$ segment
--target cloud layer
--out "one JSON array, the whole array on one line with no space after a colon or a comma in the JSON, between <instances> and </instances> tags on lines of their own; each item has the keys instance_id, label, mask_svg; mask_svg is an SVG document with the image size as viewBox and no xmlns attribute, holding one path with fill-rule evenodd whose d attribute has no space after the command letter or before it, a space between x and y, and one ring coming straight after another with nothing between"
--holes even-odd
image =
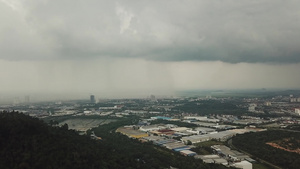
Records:
<instances>
[{"instance_id":1,"label":"cloud layer","mask_svg":"<svg viewBox=\"0 0 300 169\"><path fill-rule=\"evenodd\" d=\"M300 2L296 0L285 1L279 0L254 0L250 1L246 0L218 0L214 1L206 0L169 1L165 0L155 0L151 1L139 0L134 1L98 0L4 0L0 2L0 60L80 60L104 58L110 57L117 58L138 58L156 61L219 61L233 63L245 62L250 63L300 63Z\"/></svg>"},{"instance_id":2,"label":"cloud layer","mask_svg":"<svg viewBox=\"0 0 300 169\"><path fill-rule=\"evenodd\" d=\"M235 64L220 62L167 62L149 61L141 59L115 58L102 58L93 62L80 60L72 61L12 61L0 61L0 77L1 81L0 98L5 94L14 94L18 96L30 95L32 96L38 94L43 97L50 96L56 97L59 96L80 98L88 98L89 94L94 94L99 98L142 97L144 98L153 94L157 96L168 95L166 96L174 95L176 91L200 89L255 89L268 88L266 89L282 88L299 89L300 84L299 77L299 71L300 63L296 64L292 64L272 65L244 63Z\"/></svg>"}]
</instances>

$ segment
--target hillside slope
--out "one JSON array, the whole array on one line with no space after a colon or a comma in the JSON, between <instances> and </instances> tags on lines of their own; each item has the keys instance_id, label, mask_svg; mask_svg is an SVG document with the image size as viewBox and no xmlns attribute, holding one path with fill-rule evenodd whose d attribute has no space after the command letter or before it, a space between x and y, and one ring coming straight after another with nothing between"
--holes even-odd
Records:
<instances>
[{"instance_id":1,"label":"hillside slope","mask_svg":"<svg viewBox=\"0 0 300 169\"><path fill-rule=\"evenodd\" d=\"M0 115L0 169L24 168L37 169L43 168L50 169L70 169L68 168L76 169L87 168L91 169L96 168L111 168L115 169L120 168L168 168L171 166L179 168L225 168L224 166L203 164L200 160L196 160L190 157L185 157L176 153L156 147L149 143L141 143L136 140L132 140L118 133L112 132L112 129L117 127L130 121L122 121L101 126L95 129L95 133L103 138L102 140L93 140L87 136L80 136L74 131L67 129L67 126L57 127L52 127L40 120L17 112L2 112Z\"/></svg>"}]
</instances>

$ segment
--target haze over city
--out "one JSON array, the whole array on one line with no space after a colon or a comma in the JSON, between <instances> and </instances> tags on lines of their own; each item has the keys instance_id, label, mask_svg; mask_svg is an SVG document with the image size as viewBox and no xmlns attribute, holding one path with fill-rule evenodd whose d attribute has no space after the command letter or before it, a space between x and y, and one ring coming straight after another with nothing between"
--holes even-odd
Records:
<instances>
[{"instance_id":1,"label":"haze over city","mask_svg":"<svg viewBox=\"0 0 300 169\"><path fill-rule=\"evenodd\" d=\"M284 1L280 0L226 1L193 0L185 1L132 1L66 0L54 1L46 0L42 1L34 0L0 0L0 7L0 75L1 81L0 94L30 95L37 94L67 95L76 97L94 94L99 97L143 97L151 94L162 95L174 95L175 91L190 90L225 89L257 89L261 88L274 89L299 89L300 83L300 52L299 48L300 40L300 2L296 0Z\"/></svg>"}]
</instances>

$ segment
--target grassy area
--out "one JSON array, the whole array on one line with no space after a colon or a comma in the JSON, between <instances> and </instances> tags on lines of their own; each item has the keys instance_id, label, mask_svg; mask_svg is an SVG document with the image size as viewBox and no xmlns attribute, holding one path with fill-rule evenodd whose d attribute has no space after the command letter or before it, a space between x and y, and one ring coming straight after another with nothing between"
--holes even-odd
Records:
<instances>
[{"instance_id":1,"label":"grassy area","mask_svg":"<svg viewBox=\"0 0 300 169\"><path fill-rule=\"evenodd\" d=\"M259 163L253 163L253 169L271 169L271 168L263 164Z\"/></svg>"},{"instance_id":2,"label":"grassy area","mask_svg":"<svg viewBox=\"0 0 300 169\"><path fill-rule=\"evenodd\" d=\"M278 128L282 127L278 124L276 123L272 123L270 124L262 125L262 127L267 128Z\"/></svg>"}]
</instances>

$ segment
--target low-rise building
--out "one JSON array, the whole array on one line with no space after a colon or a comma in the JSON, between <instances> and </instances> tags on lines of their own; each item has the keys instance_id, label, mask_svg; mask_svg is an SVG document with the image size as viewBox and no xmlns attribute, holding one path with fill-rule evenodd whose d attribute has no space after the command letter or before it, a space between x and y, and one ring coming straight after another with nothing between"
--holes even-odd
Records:
<instances>
[{"instance_id":1,"label":"low-rise building","mask_svg":"<svg viewBox=\"0 0 300 169\"><path fill-rule=\"evenodd\" d=\"M151 131L151 133L155 135L155 134L158 135L164 136L165 135L171 135L175 133L175 131L168 129L163 129L159 130Z\"/></svg>"},{"instance_id":2,"label":"low-rise building","mask_svg":"<svg viewBox=\"0 0 300 169\"><path fill-rule=\"evenodd\" d=\"M209 137L211 137L211 139L215 139L219 141L225 141L230 138L234 136L235 135L237 134L231 131L221 131L221 132L210 134L209 133Z\"/></svg>"},{"instance_id":3,"label":"low-rise building","mask_svg":"<svg viewBox=\"0 0 300 169\"><path fill-rule=\"evenodd\" d=\"M209 133L214 132L217 130L210 128L202 127L198 127L193 130L198 131L199 134L206 134Z\"/></svg>"},{"instance_id":4,"label":"low-rise building","mask_svg":"<svg viewBox=\"0 0 300 169\"><path fill-rule=\"evenodd\" d=\"M216 164L228 165L228 164L227 160L223 159L224 158L221 158L217 159L213 159Z\"/></svg>"},{"instance_id":5,"label":"low-rise building","mask_svg":"<svg viewBox=\"0 0 300 169\"><path fill-rule=\"evenodd\" d=\"M189 149L189 146L186 145L180 142L171 142L173 143L168 143L161 145L167 148L168 149L176 151L180 151L184 149Z\"/></svg>"},{"instance_id":6,"label":"low-rise building","mask_svg":"<svg viewBox=\"0 0 300 169\"><path fill-rule=\"evenodd\" d=\"M174 130L176 132L182 132L187 130L191 128L183 127L178 127L176 128L172 128L172 130Z\"/></svg>"},{"instance_id":7,"label":"low-rise building","mask_svg":"<svg viewBox=\"0 0 300 169\"><path fill-rule=\"evenodd\" d=\"M159 130L167 127L156 125L149 125L147 126L141 126L139 130L145 132L154 131L155 130Z\"/></svg>"},{"instance_id":8,"label":"low-rise building","mask_svg":"<svg viewBox=\"0 0 300 169\"><path fill-rule=\"evenodd\" d=\"M183 150L179 152L185 156L193 156L197 155L196 152L194 152L190 150Z\"/></svg>"},{"instance_id":9,"label":"low-rise building","mask_svg":"<svg viewBox=\"0 0 300 169\"><path fill-rule=\"evenodd\" d=\"M252 163L251 163L247 161L240 161L242 162L238 162L231 165L234 167L244 169L252 169Z\"/></svg>"},{"instance_id":10,"label":"low-rise building","mask_svg":"<svg viewBox=\"0 0 300 169\"><path fill-rule=\"evenodd\" d=\"M299 115L300 115L300 108L296 108L295 111L296 114Z\"/></svg>"},{"instance_id":11,"label":"low-rise building","mask_svg":"<svg viewBox=\"0 0 300 169\"><path fill-rule=\"evenodd\" d=\"M206 135L192 135L194 136L183 137L182 136L181 141L186 144L188 144L189 141L193 144L201 142L208 141L210 140L210 137Z\"/></svg>"}]
</instances>

